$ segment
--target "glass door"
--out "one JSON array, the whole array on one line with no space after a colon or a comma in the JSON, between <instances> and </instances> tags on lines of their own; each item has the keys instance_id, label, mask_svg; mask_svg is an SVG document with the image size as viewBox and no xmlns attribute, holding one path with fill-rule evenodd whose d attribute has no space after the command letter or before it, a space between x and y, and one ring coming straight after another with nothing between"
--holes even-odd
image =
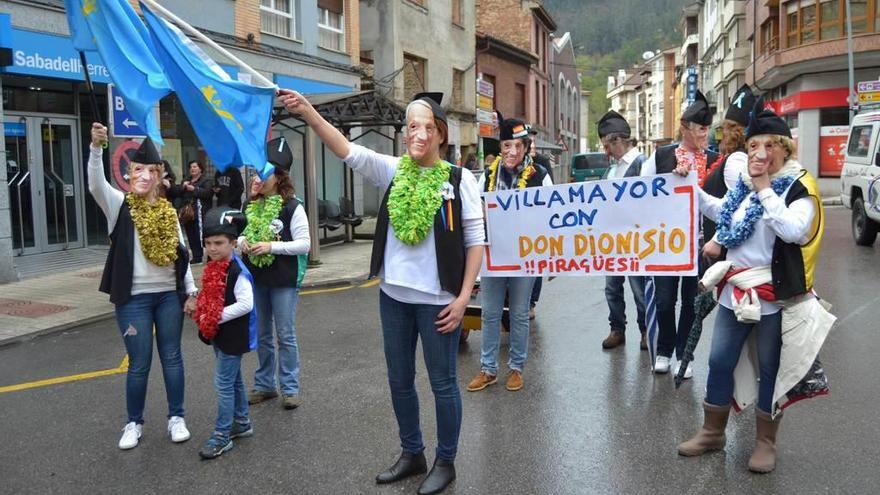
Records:
<instances>
[{"instance_id":1,"label":"glass door","mask_svg":"<svg viewBox=\"0 0 880 495\"><path fill-rule=\"evenodd\" d=\"M83 247L82 224L82 205L83 185L76 119L33 116L12 117L8 114L4 123L7 154L7 186L9 190L13 236L13 246L16 256Z\"/></svg>"}]
</instances>

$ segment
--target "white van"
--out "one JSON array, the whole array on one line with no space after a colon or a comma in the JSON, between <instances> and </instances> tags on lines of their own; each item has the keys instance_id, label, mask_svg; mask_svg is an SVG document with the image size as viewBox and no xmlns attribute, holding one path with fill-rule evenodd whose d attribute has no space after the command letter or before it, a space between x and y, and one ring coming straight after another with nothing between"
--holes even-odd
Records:
<instances>
[{"instance_id":1,"label":"white van","mask_svg":"<svg viewBox=\"0 0 880 495\"><path fill-rule=\"evenodd\" d=\"M873 244L880 228L880 110L871 110L855 116L851 124L844 165L841 174L841 198L843 205L852 210L852 234L857 245L868 246Z\"/></svg>"}]
</instances>

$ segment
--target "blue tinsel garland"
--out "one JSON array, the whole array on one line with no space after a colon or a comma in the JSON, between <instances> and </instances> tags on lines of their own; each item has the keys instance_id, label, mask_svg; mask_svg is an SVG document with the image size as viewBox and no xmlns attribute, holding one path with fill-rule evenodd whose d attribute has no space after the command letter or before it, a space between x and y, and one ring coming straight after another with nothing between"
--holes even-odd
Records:
<instances>
[{"instance_id":1,"label":"blue tinsel garland","mask_svg":"<svg viewBox=\"0 0 880 495\"><path fill-rule=\"evenodd\" d=\"M750 238L754 231L756 223L765 212L756 192L750 199L750 203L746 210L744 219L733 227L732 220L733 215L747 195L751 192L741 176L735 188L726 195L725 201L718 217L717 228L717 238L719 243L729 249L737 247ZM796 178L792 176L782 176L771 181L771 188L777 195L781 195L791 184Z\"/></svg>"}]
</instances>

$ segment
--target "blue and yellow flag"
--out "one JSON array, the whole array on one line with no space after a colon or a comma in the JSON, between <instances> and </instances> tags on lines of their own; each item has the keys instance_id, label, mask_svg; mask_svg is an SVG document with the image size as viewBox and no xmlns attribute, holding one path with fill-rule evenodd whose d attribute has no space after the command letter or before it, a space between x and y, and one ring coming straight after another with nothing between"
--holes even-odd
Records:
<instances>
[{"instance_id":1,"label":"blue and yellow flag","mask_svg":"<svg viewBox=\"0 0 880 495\"><path fill-rule=\"evenodd\" d=\"M275 87L260 87L234 80L183 33L175 26L156 15L142 2L141 8L159 60L199 140L216 167L221 171L229 167L251 166L264 178L273 171L272 166L267 163L266 144L275 94Z\"/></svg>"},{"instance_id":2,"label":"blue and yellow flag","mask_svg":"<svg viewBox=\"0 0 880 495\"><path fill-rule=\"evenodd\" d=\"M171 88L160 65L153 52L151 39L143 23L127 0L65 0L69 24L75 47L82 51L97 51L101 56L118 91L123 95L128 110L137 121L144 126L148 134L154 141L162 143L160 132L154 108L162 98L171 92Z\"/></svg>"}]
</instances>

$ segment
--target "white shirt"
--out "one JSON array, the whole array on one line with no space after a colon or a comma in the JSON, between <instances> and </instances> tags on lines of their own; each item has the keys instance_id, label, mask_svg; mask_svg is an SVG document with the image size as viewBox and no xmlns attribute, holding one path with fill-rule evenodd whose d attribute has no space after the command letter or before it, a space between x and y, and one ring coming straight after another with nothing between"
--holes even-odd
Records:
<instances>
[{"instance_id":1,"label":"white shirt","mask_svg":"<svg viewBox=\"0 0 880 495\"><path fill-rule=\"evenodd\" d=\"M737 151L728 156L724 172L724 181L728 190L734 189L739 179L740 175L747 172L748 157L746 153L741 151Z\"/></svg>"},{"instance_id":2,"label":"white shirt","mask_svg":"<svg viewBox=\"0 0 880 495\"><path fill-rule=\"evenodd\" d=\"M758 197L764 208L763 216L757 221L753 235L739 246L728 250L726 260L731 261L735 267L744 268L771 266L774 245L777 237L786 242L804 245L809 241L809 231L816 213L816 206L811 198L801 198L786 206L784 199L789 190L784 191L780 197L770 187L758 193ZM724 198L716 198L699 189L701 213L716 222L724 202ZM735 225L743 220L752 196L756 193L751 192L742 202L732 217L732 224ZM732 294L733 290L730 284L725 284L718 303L729 309L733 309ZM781 309L780 304L761 300L762 314L773 314Z\"/></svg>"},{"instance_id":3,"label":"white shirt","mask_svg":"<svg viewBox=\"0 0 880 495\"><path fill-rule=\"evenodd\" d=\"M164 268L154 264L145 257L142 251L139 234L135 228L133 252L133 277L131 295L176 291L175 267L173 262ZM125 194L111 186L104 176L102 157L103 149L90 147L90 155L88 163L88 185L90 193L107 218L108 232L112 233L118 219L119 211L125 199ZM184 279L187 294L195 292L196 288L191 270L187 267ZM180 243L185 245L183 233L178 222L176 222Z\"/></svg>"},{"instance_id":4,"label":"white shirt","mask_svg":"<svg viewBox=\"0 0 880 495\"><path fill-rule=\"evenodd\" d=\"M380 287L388 296L403 303L444 305L452 302L456 297L441 288L437 266L436 252L433 229L430 229L425 239L415 246L410 246L398 240L389 221L383 266L379 276L383 278ZM400 158L378 153L359 145L351 144L349 155L344 160L347 165L378 187L384 190L389 187L397 170ZM462 205L462 223L466 248L484 244L483 211L476 179L468 169L461 169L462 175L460 190Z\"/></svg>"},{"instance_id":5,"label":"white shirt","mask_svg":"<svg viewBox=\"0 0 880 495\"><path fill-rule=\"evenodd\" d=\"M219 323L225 323L245 315L251 312L254 306L253 286L246 276L240 275L237 279L233 292L237 302L223 308ZM236 263L234 260L230 263Z\"/></svg>"},{"instance_id":6,"label":"white shirt","mask_svg":"<svg viewBox=\"0 0 880 495\"><path fill-rule=\"evenodd\" d=\"M618 160L615 160L611 166L607 175L607 179L615 179L624 178L627 171L633 162L639 157L641 153L637 148L633 147ZM639 175L644 175L640 173Z\"/></svg>"}]
</instances>

